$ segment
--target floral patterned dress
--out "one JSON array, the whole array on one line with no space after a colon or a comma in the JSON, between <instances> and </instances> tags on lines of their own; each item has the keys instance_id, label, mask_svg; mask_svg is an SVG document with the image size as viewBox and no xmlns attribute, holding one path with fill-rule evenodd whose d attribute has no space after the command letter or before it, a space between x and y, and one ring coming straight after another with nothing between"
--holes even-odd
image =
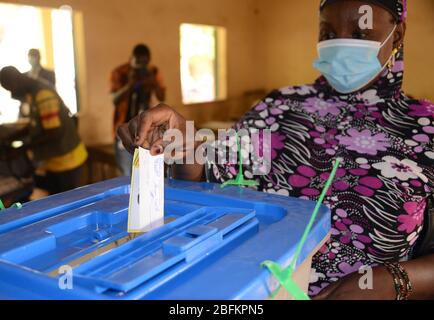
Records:
<instances>
[{"instance_id":1,"label":"floral patterned dress","mask_svg":"<svg viewBox=\"0 0 434 320\"><path fill-rule=\"evenodd\" d=\"M357 272L361 266L376 266L388 261L402 261L411 258L412 250L422 230L428 194L433 191L434 171L434 105L430 102L411 99L402 93L403 64L402 53L392 70L385 70L379 80L367 90L353 94L341 95L332 89L322 76L312 85L289 87L273 92L243 117L236 127L254 132L261 129L270 129L272 133L272 170L267 176L255 176L260 184L260 191L316 201L325 185L333 166L334 159L341 158L343 162L325 202L332 210L332 238L314 257L311 276L310 295L315 296L330 284L351 273ZM220 183L237 175L236 165L213 165L213 174ZM245 166L245 177L253 178L251 167Z\"/></svg>"}]
</instances>

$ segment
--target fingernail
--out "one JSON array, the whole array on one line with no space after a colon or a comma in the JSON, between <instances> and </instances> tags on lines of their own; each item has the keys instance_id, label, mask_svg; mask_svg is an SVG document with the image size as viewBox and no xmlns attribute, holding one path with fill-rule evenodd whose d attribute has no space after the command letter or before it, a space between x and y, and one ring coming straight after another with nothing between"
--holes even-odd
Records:
<instances>
[{"instance_id":1,"label":"fingernail","mask_svg":"<svg viewBox=\"0 0 434 320\"><path fill-rule=\"evenodd\" d=\"M163 153L164 150L162 146L157 146L156 149L157 154L159 154Z\"/></svg>"}]
</instances>

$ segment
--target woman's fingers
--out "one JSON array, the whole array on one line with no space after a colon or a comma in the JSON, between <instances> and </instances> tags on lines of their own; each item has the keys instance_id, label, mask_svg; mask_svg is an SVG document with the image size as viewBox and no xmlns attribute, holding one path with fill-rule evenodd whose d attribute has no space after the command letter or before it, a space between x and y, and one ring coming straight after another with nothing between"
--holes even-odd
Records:
<instances>
[{"instance_id":1,"label":"woman's fingers","mask_svg":"<svg viewBox=\"0 0 434 320\"><path fill-rule=\"evenodd\" d=\"M134 140L137 135L138 127L140 119L140 115L131 120L128 124L128 128L130 135L131 139L133 142L134 144Z\"/></svg>"},{"instance_id":2,"label":"woman's fingers","mask_svg":"<svg viewBox=\"0 0 434 320\"><path fill-rule=\"evenodd\" d=\"M139 117L139 121L137 130L137 134L135 138L135 144L142 147L149 148L152 142L153 130L167 123L170 123L170 120L174 113L174 111L169 107L165 105L160 105L143 113Z\"/></svg>"},{"instance_id":3,"label":"woman's fingers","mask_svg":"<svg viewBox=\"0 0 434 320\"><path fill-rule=\"evenodd\" d=\"M181 160L185 157L185 147L183 142L179 141L172 141L164 140L164 136L154 141L150 149L152 155L159 155L164 154L166 160L170 163ZM170 147L168 150L168 145Z\"/></svg>"},{"instance_id":4,"label":"woman's fingers","mask_svg":"<svg viewBox=\"0 0 434 320\"><path fill-rule=\"evenodd\" d=\"M171 108L162 104L158 106L142 113L127 124L121 126L118 130L118 135L123 142L127 150L132 153L136 147L142 147L150 150L153 155L163 154L165 147L170 143L163 141L164 133L169 129L179 129L185 135L185 120Z\"/></svg>"},{"instance_id":5,"label":"woman's fingers","mask_svg":"<svg viewBox=\"0 0 434 320\"><path fill-rule=\"evenodd\" d=\"M125 125L120 126L117 131L117 135L121 140L122 141L124 146L128 152L133 153L134 153L135 147L135 143L134 143L131 135L130 132L128 124L123 124Z\"/></svg>"},{"instance_id":6,"label":"woman's fingers","mask_svg":"<svg viewBox=\"0 0 434 320\"><path fill-rule=\"evenodd\" d=\"M150 152L152 156L156 156L159 155L164 154L164 148L165 150L163 138L159 138L154 141L150 148Z\"/></svg>"}]
</instances>

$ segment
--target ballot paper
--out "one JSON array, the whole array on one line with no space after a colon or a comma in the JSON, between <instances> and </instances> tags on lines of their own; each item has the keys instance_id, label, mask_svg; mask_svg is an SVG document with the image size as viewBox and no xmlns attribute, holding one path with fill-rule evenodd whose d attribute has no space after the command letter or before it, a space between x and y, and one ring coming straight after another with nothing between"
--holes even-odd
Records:
<instances>
[{"instance_id":1,"label":"ballot paper","mask_svg":"<svg viewBox=\"0 0 434 320\"><path fill-rule=\"evenodd\" d=\"M133 165L129 208L128 217L128 233L141 233L150 231L164 224L164 155L152 156L148 150L139 147L135 152L133 160Z\"/></svg>"}]
</instances>

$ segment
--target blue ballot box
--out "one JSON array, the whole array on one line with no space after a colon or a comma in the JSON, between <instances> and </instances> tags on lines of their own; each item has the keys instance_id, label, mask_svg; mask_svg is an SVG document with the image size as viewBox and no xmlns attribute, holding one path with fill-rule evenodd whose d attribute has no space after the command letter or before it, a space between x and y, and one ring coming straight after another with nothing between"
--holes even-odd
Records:
<instances>
[{"instance_id":1,"label":"blue ballot box","mask_svg":"<svg viewBox=\"0 0 434 320\"><path fill-rule=\"evenodd\" d=\"M29 203L20 209L10 209L0 212L0 299L202 299L268 299L279 286L277 281L268 270L260 266L266 260L271 260L287 267L295 253L296 247L311 216L315 203L307 201L232 187L222 189L219 185L167 180L165 191L165 225L144 234L127 234L127 223L129 196L129 180L121 178L97 184ZM306 292L312 256L327 239L331 225L330 209L323 206L299 258L295 279Z\"/></svg>"}]
</instances>

